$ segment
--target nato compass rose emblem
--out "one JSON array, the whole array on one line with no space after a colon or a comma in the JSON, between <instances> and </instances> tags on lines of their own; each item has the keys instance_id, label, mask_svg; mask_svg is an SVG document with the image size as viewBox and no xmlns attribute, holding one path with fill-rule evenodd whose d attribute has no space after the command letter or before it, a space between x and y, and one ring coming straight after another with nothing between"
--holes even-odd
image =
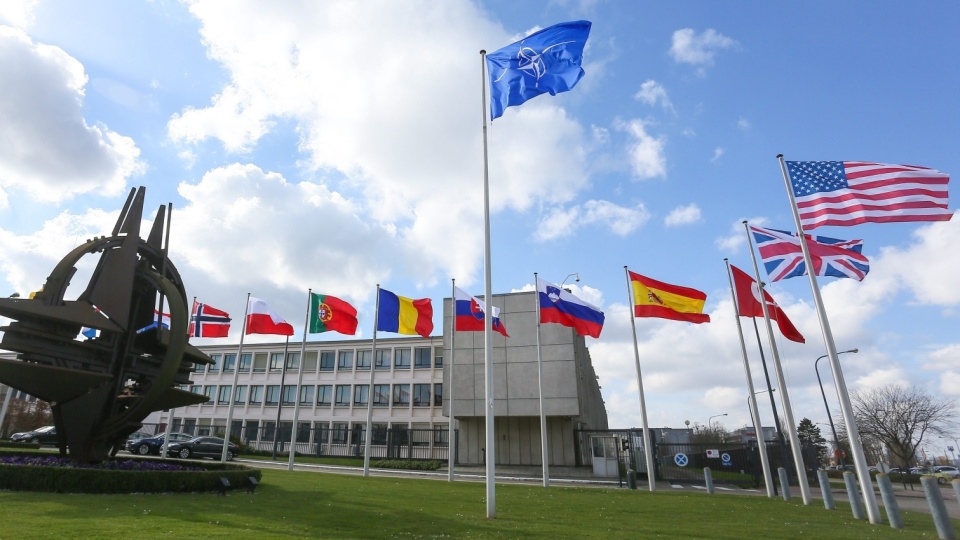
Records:
<instances>
[{"instance_id":1,"label":"nato compass rose emblem","mask_svg":"<svg viewBox=\"0 0 960 540\"><path fill-rule=\"evenodd\" d=\"M546 289L548 298L554 303L558 302L560 299L560 292L561 292L559 288L554 286L547 286Z\"/></svg>"},{"instance_id":2,"label":"nato compass rose emblem","mask_svg":"<svg viewBox=\"0 0 960 540\"><path fill-rule=\"evenodd\" d=\"M550 49L577 42L574 40L569 40L547 46L540 52L533 48L528 46L524 46L524 40L519 41L519 48L517 52L517 64L516 69L520 71L525 75L534 79L534 87L538 88L541 78L548 73L547 65L544 60L544 56ZM499 82L510 70L506 69L495 82Z\"/></svg>"}]
</instances>

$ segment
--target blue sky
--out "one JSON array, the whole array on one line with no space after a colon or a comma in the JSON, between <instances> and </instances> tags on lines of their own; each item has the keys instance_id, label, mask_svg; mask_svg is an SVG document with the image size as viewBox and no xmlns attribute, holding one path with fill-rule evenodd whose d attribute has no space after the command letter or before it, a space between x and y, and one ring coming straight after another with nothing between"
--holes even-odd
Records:
<instances>
[{"instance_id":1,"label":"blue sky","mask_svg":"<svg viewBox=\"0 0 960 540\"><path fill-rule=\"evenodd\" d=\"M494 293L532 289L533 273L556 283L577 271L574 292L604 309L608 319L601 338L588 341L613 427L640 425L623 265L649 277L705 291L713 323L701 325L655 320L636 321L650 424L678 427L717 415L728 429L747 424L746 390L723 259L751 271L741 220L788 230L792 220L776 154L795 160L858 160L925 165L954 175L960 171L956 57L960 7L956 3L842 2L667 2L567 1L244 2L102 1L0 1L0 279L10 292L36 290L61 256L78 243L111 229L129 187L146 185L149 209L173 202L172 256L187 284L187 293L239 317L248 291L301 328L307 287L351 301L360 311L360 337L370 337L376 283L401 295L440 300L450 294L450 278L473 294L482 294L483 248L480 48L493 51L539 28L576 18L593 21L581 82L570 92L508 109L489 129ZM948 222L822 227L817 233L838 238L862 238L872 271L863 282L823 278L821 288L839 350L861 349L841 357L850 388L892 383L917 384L942 397L960 396L960 344L957 334L960 293L960 219ZM826 422L813 365L825 351L808 284L803 278L774 283L769 289L807 338L803 346L779 339L795 417ZM755 385L762 379L754 339L750 339ZM760 412L770 424L769 405Z\"/></svg>"}]
</instances>

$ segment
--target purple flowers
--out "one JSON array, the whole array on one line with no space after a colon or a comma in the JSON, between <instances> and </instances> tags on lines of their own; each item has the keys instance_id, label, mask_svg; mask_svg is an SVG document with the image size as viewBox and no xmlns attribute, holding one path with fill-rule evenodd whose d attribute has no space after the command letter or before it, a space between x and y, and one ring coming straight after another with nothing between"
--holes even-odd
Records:
<instances>
[{"instance_id":1,"label":"purple flowers","mask_svg":"<svg viewBox=\"0 0 960 540\"><path fill-rule=\"evenodd\" d=\"M0 456L0 464L5 465L48 467L83 468L128 471L205 471L202 467L173 464L155 460L115 459L92 464L78 464L69 459L56 456L22 455L18 456Z\"/></svg>"}]
</instances>

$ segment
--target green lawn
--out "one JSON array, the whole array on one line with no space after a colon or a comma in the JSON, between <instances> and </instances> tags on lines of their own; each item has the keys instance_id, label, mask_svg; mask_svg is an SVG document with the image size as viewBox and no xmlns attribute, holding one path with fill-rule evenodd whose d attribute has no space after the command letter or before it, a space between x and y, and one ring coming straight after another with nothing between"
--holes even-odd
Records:
<instances>
[{"instance_id":1,"label":"green lawn","mask_svg":"<svg viewBox=\"0 0 960 540\"><path fill-rule=\"evenodd\" d=\"M477 482L371 477L266 469L257 493L233 492L224 497L213 494L173 495L71 495L13 492L0 492L0 515L4 522L0 538L205 538L278 538L289 537L353 538L438 537L469 538L599 538L636 537L733 539L752 538L938 538L930 515L904 512L906 528L901 531L852 519L846 503L838 503L839 510L831 512L818 505L804 507L798 499L790 502L758 496L713 495L697 492L666 491L653 493L641 490L497 485L497 519L486 519L485 484Z\"/></svg>"}]
</instances>

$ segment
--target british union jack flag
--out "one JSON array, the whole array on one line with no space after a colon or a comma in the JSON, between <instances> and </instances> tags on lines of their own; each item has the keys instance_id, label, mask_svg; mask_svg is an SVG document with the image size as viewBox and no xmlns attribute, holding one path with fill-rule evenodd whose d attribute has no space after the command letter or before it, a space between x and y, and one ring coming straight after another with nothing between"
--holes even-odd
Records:
<instances>
[{"instance_id":1,"label":"british union jack flag","mask_svg":"<svg viewBox=\"0 0 960 540\"><path fill-rule=\"evenodd\" d=\"M862 281L869 271L869 259L862 254L863 240L841 240L822 236L806 235L807 242L816 275L844 278L852 278ZM766 271L772 282L788 278L806 275L807 270L798 236L792 232L758 227L750 226Z\"/></svg>"}]
</instances>

